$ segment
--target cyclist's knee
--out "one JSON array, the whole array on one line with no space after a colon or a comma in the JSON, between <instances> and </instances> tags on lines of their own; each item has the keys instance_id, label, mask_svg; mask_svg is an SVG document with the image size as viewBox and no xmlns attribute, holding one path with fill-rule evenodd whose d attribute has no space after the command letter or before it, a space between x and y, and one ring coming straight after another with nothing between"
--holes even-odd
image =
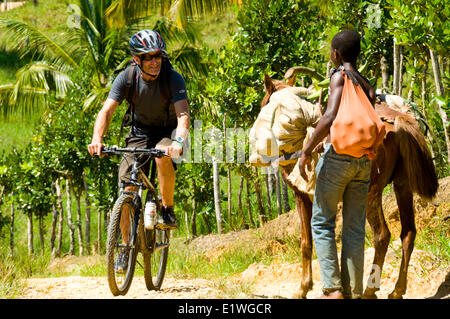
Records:
<instances>
[{"instance_id":1,"label":"cyclist's knee","mask_svg":"<svg viewBox=\"0 0 450 319\"><path fill-rule=\"evenodd\" d=\"M173 169L172 159L169 157L162 157L164 158L159 158L155 159L156 164L159 169Z\"/></svg>"}]
</instances>

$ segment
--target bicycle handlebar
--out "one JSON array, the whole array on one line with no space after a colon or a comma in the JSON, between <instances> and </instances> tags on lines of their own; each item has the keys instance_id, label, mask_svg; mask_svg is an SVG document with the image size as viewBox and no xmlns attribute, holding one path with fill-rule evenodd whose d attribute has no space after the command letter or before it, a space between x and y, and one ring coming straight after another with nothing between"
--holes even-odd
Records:
<instances>
[{"instance_id":1,"label":"bicycle handlebar","mask_svg":"<svg viewBox=\"0 0 450 319\"><path fill-rule=\"evenodd\" d=\"M110 154L131 153L136 153L146 155L148 155L152 157L157 157L157 158L165 156L169 156L165 151L158 149L152 148L148 149L140 148L120 148L116 146L112 146L114 147L103 147L101 152L104 154Z\"/></svg>"}]
</instances>

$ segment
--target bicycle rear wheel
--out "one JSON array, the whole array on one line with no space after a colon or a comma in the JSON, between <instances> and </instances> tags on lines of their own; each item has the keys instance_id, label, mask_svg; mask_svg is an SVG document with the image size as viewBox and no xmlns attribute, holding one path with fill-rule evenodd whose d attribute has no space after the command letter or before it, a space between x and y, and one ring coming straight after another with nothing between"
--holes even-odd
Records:
<instances>
[{"instance_id":1,"label":"bicycle rear wheel","mask_svg":"<svg viewBox=\"0 0 450 319\"><path fill-rule=\"evenodd\" d=\"M123 194L117 199L113 208L108 229L106 252L107 260L107 271L108 283L111 291L114 296L125 295L130 288L134 273L137 253L138 253L137 236L135 236L132 243L132 235L134 223L135 210L132 197L127 194ZM121 251L126 251L128 254L128 261L126 269L121 271L115 269L116 262Z\"/></svg>"}]
</instances>

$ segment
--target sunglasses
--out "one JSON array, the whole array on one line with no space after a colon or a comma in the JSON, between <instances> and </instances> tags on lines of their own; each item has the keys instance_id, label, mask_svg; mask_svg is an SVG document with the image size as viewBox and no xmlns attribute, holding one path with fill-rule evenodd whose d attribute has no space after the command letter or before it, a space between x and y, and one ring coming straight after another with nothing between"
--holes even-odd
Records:
<instances>
[{"instance_id":1,"label":"sunglasses","mask_svg":"<svg viewBox=\"0 0 450 319\"><path fill-rule=\"evenodd\" d=\"M144 61L150 61L154 59L152 58L158 59L156 60L161 59L162 55L162 54L163 53L159 52L155 54L146 54L141 56L141 60Z\"/></svg>"}]
</instances>

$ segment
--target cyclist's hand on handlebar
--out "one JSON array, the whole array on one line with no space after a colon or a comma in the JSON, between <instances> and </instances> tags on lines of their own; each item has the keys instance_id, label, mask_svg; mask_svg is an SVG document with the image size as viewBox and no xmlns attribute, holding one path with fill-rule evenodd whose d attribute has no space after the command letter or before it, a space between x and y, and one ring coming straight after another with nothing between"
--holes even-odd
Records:
<instances>
[{"instance_id":1,"label":"cyclist's hand on handlebar","mask_svg":"<svg viewBox=\"0 0 450 319\"><path fill-rule=\"evenodd\" d=\"M103 146L104 145L100 142L98 142L92 141L91 144L88 145L88 149L91 156L97 155L102 157L105 156L101 153Z\"/></svg>"},{"instance_id":2,"label":"cyclist's hand on handlebar","mask_svg":"<svg viewBox=\"0 0 450 319\"><path fill-rule=\"evenodd\" d=\"M176 142L173 143L167 147L167 152L166 150L167 155L168 155L172 158L179 158L181 155L183 150L182 146L178 143L174 143Z\"/></svg>"}]
</instances>

